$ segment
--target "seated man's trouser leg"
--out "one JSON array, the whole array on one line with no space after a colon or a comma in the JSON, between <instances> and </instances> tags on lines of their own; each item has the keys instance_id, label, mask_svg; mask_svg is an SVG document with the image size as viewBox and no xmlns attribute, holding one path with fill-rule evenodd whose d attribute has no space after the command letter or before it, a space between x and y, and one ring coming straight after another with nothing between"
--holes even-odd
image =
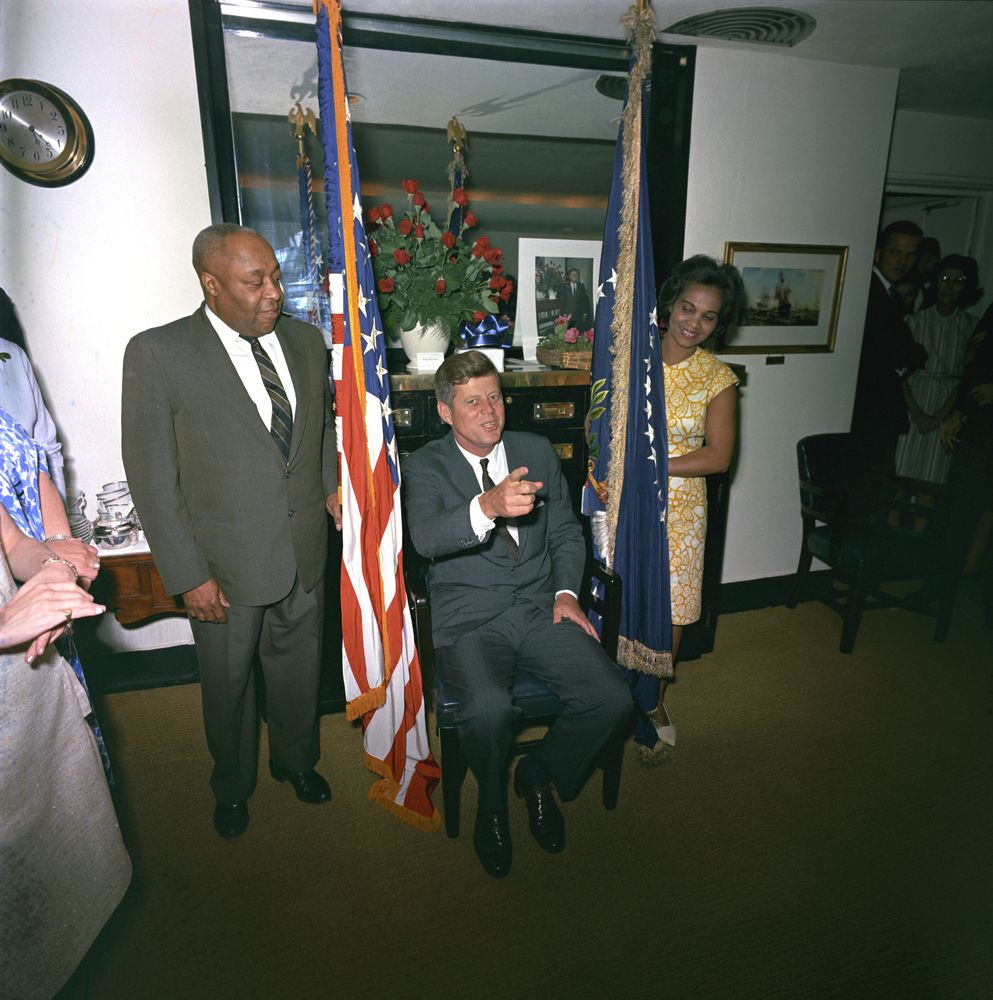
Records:
<instances>
[{"instance_id":1,"label":"seated man's trouser leg","mask_svg":"<svg viewBox=\"0 0 993 1000\"><path fill-rule=\"evenodd\" d=\"M247 799L254 790L257 772L259 727L252 670L254 655L257 648L266 682L266 702L270 760L285 771L298 772L312 768L319 757L317 702L320 671L320 640L323 621L323 578L311 592L304 591L297 577L290 592L282 600L267 606L233 606L226 610L227 624L209 624L191 620L199 665L205 730L214 765L210 783L217 801L231 803Z\"/></svg>"},{"instance_id":2,"label":"seated man's trouser leg","mask_svg":"<svg viewBox=\"0 0 993 1000\"><path fill-rule=\"evenodd\" d=\"M444 671L445 684L459 700L458 731L464 754L479 783L479 809L484 812L504 812L507 800L507 769L514 741L513 725L518 715L509 695L516 666L524 668L542 680L564 705L564 711L521 765L528 783L553 782L562 800L576 797L600 748L630 716L633 702L621 671L606 655L598 643L572 622L552 623L550 612L523 601L491 621L460 638L454 645L436 650Z\"/></svg>"}]
</instances>

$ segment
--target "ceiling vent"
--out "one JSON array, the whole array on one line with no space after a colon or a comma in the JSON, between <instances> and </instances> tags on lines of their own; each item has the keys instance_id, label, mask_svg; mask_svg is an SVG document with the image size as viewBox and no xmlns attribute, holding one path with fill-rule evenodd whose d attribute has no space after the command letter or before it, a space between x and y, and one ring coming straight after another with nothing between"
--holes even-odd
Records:
<instances>
[{"instance_id":1,"label":"ceiling vent","mask_svg":"<svg viewBox=\"0 0 993 1000\"><path fill-rule=\"evenodd\" d=\"M769 7L754 7L717 10L692 16L663 29L663 33L717 38L731 41L756 43L792 47L807 38L817 25L815 19L803 12L783 8Z\"/></svg>"},{"instance_id":2,"label":"ceiling vent","mask_svg":"<svg viewBox=\"0 0 993 1000\"><path fill-rule=\"evenodd\" d=\"M626 94L628 80L627 76L621 76L602 74L595 80L595 88L598 93L610 99L623 100Z\"/></svg>"}]
</instances>

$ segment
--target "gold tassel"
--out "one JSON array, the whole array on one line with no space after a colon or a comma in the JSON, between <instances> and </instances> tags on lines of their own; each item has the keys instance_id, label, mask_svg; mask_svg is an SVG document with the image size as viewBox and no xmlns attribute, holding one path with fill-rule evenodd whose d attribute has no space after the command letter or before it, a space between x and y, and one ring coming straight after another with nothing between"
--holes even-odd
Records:
<instances>
[{"instance_id":1,"label":"gold tassel","mask_svg":"<svg viewBox=\"0 0 993 1000\"><path fill-rule=\"evenodd\" d=\"M349 702L346 707L346 720L354 721L368 713L383 706L386 700L386 681L384 683L366 692Z\"/></svg>"},{"instance_id":2,"label":"gold tassel","mask_svg":"<svg viewBox=\"0 0 993 1000\"><path fill-rule=\"evenodd\" d=\"M651 649L641 643L623 636L619 636L617 662L623 667L665 679L673 678L674 670L671 651L665 650L659 651Z\"/></svg>"},{"instance_id":3,"label":"gold tassel","mask_svg":"<svg viewBox=\"0 0 993 1000\"><path fill-rule=\"evenodd\" d=\"M635 63L629 75L628 98L622 117L622 162L623 194L618 236L617 274L611 331L612 381L610 452L606 479L609 498L607 505L607 537L613 552L623 488L625 470L631 331L635 270L641 145L642 86L650 72L652 43L655 35L654 16L650 8L640 9L634 4L621 19L636 53Z\"/></svg>"},{"instance_id":4,"label":"gold tassel","mask_svg":"<svg viewBox=\"0 0 993 1000\"><path fill-rule=\"evenodd\" d=\"M398 804L396 798L399 791L399 785L394 779L386 763L366 753L365 758L366 767L374 773L380 775L380 780L373 783L368 792L368 800L382 808L413 828L426 832L435 832L441 827L441 815L437 810L429 817L412 811Z\"/></svg>"}]
</instances>

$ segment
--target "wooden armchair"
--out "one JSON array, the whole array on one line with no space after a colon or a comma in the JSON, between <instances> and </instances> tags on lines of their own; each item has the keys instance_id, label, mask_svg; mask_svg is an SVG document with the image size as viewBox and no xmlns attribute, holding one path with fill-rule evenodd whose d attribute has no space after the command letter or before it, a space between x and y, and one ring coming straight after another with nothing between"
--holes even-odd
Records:
<instances>
[{"instance_id":1,"label":"wooden armchair","mask_svg":"<svg viewBox=\"0 0 993 1000\"><path fill-rule=\"evenodd\" d=\"M802 526L802 543L793 592L787 606L792 608L812 590L808 576L814 556L831 568L831 577L827 589L814 589L811 594L836 610L844 620L839 650L851 654L864 610L901 607L936 616L934 640L941 643L947 634L954 588L943 585L937 607L929 607L913 595L901 596L883 590L883 583L921 579L938 579L943 572L941 505L930 502L941 488L929 486L927 500L913 480L896 480L889 491L880 491L874 470L858 467L856 441L850 433L812 435L798 441L797 450Z\"/></svg>"}]
</instances>

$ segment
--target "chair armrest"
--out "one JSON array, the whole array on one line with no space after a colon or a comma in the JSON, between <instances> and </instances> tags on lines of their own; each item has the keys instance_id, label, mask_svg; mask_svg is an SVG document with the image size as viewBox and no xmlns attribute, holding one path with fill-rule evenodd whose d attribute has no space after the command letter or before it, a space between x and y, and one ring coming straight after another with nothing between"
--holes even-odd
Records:
<instances>
[{"instance_id":1,"label":"chair armrest","mask_svg":"<svg viewBox=\"0 0 993 1000\"><path fill-rule=\"evenodd\" d=\"M829 525L838 520L844 522L848 513L848 500L846 495L833 488L808 481L800 480L799 485L802 514ZM815 498L821 500L821 504L814 502Z\"/></svg>"},{"instance_id":2,"label":"chair armrest","mask_svg":"<svg viewBox=\"0 0 993 1000\"><path fill-rule=\"evenodd\" d=\"M590 558L585 568L580 603L585 612L594 611L601 617L601 644L603 648L612 659L616 659L619 632L622 586L620 576L598 560ZM599 583L601 592L594 593L594 582Z\"/></svg>"},{"instance_id":3,"label":"chair armrest","mask_svg":"<svg viewBox=\"0 0 993 1000\"><path fill-rule=\"evenodd\" d=\"M435 670L432 625L426 575L427 563L414 553L415 559L405 560L404 571L404 579L421 669L423 690L426 703L431 703Z\"/></svg>"}]
</instances>

